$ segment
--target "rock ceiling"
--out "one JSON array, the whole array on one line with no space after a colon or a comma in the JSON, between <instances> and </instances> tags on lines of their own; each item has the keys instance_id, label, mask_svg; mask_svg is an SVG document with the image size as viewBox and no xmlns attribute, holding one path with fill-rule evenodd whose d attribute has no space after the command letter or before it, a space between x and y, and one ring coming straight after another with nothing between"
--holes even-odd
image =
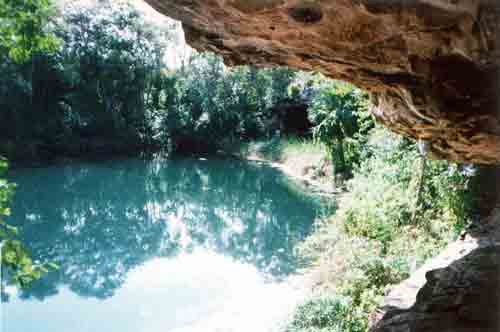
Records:
<instances>
[{"instance_id":1,"label":"rock ceiling","mask_svg":"<svg viewBox=\"0 0 500 332\"><path fill-rule=\"evenodd\" d=\"M500 1L496 0L145 0L158 11L182 22L188 43L196 49L211 51L221 54L228 65L253 64L261 66L286 65L302 69L319 71L330 77L350 81L371 92L374 107L372 111L376 118L396 132L427 141L431 156L461 162L496 163L500 162L500 114L498 110L498 92Z\"/></svg>"}]
</instances>

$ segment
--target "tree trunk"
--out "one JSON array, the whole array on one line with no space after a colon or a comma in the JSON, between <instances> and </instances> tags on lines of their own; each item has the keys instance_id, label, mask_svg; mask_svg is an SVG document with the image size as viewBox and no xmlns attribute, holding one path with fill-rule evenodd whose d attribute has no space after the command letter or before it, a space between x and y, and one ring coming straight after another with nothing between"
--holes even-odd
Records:
<instances>
[{"instance_id":1,"label":"tree trunk","mask_svg":"<svg viewBox=\"0 0 500 332\"><path fill-rule=\"evenodd\" d=\"M337 138L330 147L330 151L332 162L332 168L334 184L335 188L339 188L343 185L343 181L345 170L345 158L344 153L343 140Z\"/></svg>"},{"instance_id":2,"label":"tree trunk","mask_svg":"<svg viewBox=\"0 0 500 332\"><path fill-rule=\"evenodd\" d=\"M416 193L415 200L413 205L412 212L411 223L415 225L419 209L422 203L422 197L425 180L427 164L426 156L421 155L419 159L419 168L417 174L416 187L415 185Z\"/></svg>"}]
</instances>

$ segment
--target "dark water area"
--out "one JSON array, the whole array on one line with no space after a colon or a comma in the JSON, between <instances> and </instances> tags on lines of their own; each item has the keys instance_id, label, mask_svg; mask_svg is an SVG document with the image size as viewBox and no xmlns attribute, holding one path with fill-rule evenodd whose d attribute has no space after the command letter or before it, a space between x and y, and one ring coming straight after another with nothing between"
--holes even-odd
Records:
<instances>
[{"instance_id":1,"label":"dark water area","mask_svg":"<svg viewBox=\"0 0 500 332\"><path fill-rule=\"evenodd\" d=\"M119 332L271 331L289 306L298 298L300 292L287 282L300 265L294 249L312 231L313 221L326 209L318 198L305 194L302 188L275 169L262 164L235 160L186 158L175 160L118 159L109 161L76 162L33 168L19 168L12 171L8 178L17 185L8 222L19 228L20 236L36 260L56 262L61 268L49 273L26 289L18 289L12 286L5 286L1 311L2 332L93 332L98 331Z\"/></svg>"}]
</instances>

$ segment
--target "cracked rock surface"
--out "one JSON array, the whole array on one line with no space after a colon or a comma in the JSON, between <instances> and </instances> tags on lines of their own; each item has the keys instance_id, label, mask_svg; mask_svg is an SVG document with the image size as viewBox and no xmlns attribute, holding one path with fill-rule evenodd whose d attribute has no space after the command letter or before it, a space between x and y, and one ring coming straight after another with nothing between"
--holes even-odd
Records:
<instances>
[{"instance_id":1,"label":"cracked rock surface","mask_svg":"<svg viewBox=\"0 0 500 332\"><path fill-rule=\"evenodd\" d=\"M455 161L486 163L500 163L500 123L498 109L498 92L500 1L496 0L145 0L160 12L175 19L182 21L188 43L196 49L213 51L222 55L227 64L285 65L307 70L318 70L330 77L350 81L370 91L375 105L372 111L379 120L396 132L428 141L432 156Z\"/></svg>"},{"instance_id":2,"label":"cracked rock surface","mask_svg":"<svg viewBox=\"0 0 500 332\"><path fill-rule=\"evenodd\" d=\"M496 332L500 330L500 322L498 314L500 310L500 245L497 224L494 231L495 236L468 237L450 244L442 253L423 266L407 280L391 290L384 300L384 305L380 310L377 318L378 322L373 325L369 332L465 332Z\"/></svg>"}]
</instances>

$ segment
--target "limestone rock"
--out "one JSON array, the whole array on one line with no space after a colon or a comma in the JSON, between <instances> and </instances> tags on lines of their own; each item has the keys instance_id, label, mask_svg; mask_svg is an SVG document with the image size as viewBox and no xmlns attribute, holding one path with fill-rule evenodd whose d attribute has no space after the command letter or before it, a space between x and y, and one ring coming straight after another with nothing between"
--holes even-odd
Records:
<instances>
[{"instance_id":1,"label":"limestone rock","mask_svg":"<svg viewBox=\"0 0 500 332\"><path fill-rule=\"evenodd\" d=\"M415 302L409 309L399 307L400 302L395 307L389 306L385 308L385 313L378 323L370 329L370 332L459 332L499 332L500 322L498 315L500 295L500 246L496 245L489 246L480 246L475 249L464 254L456 253L460 258L441 268L436 268L425 273L425 282L416 295ZM386 299L386 303L396 300L389 295ZM439 263L442 255L435 260ZM405 299L408 294L400 294ZM411 293L411 287L405 290ZM448 248L448 253L453 250Z\"/></svg>"},{"instance_id":2,"label":"limestone rock","mask_svg":"<svg viewBox=\"0 0 500 332\"><path fill-rule=\"evenodd\" d=\"M431 152L434 157L458 161L496 163L500 162L500 122L497 107L499 56L500 1L496 0L145 0L161 13L182 21L188 43L196 49L213 51L222 55L227 64L286 65L302 69L319 71L331 77L350 81L370 91L375 105L373 112L380 121L395 131L430 142Z\"/></svg>"}]
</instances>

